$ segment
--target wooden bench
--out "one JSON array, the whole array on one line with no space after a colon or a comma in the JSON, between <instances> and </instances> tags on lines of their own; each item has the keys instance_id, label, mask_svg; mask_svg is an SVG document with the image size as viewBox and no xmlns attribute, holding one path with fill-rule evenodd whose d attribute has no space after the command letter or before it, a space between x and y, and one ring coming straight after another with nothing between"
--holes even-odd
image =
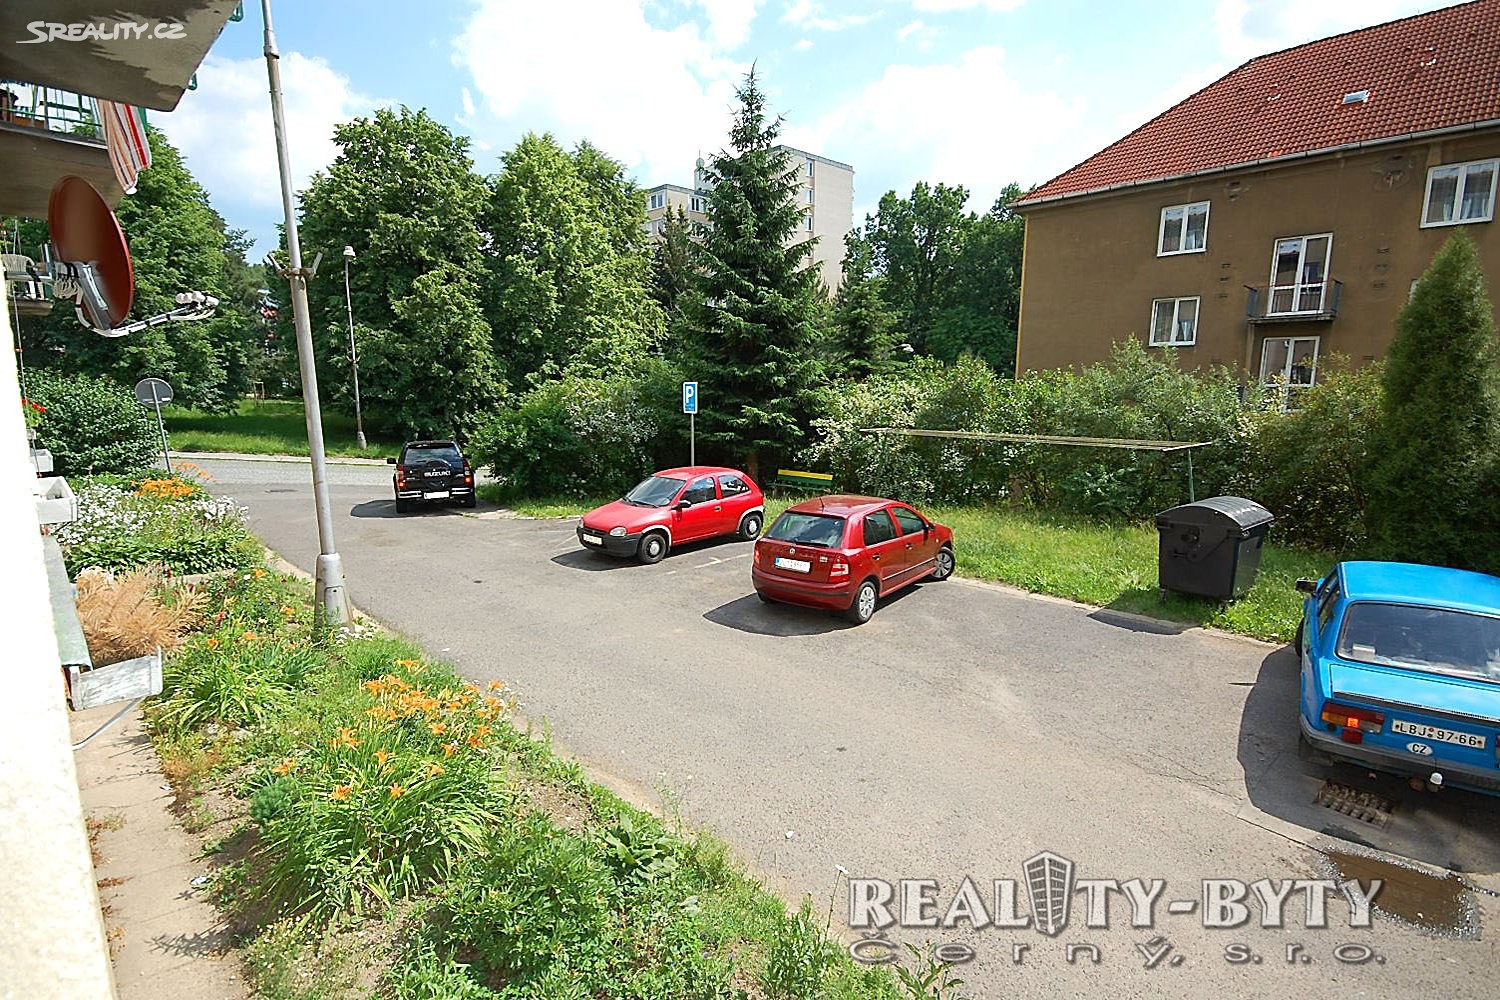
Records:
<instances>
[{"instance_id":1,"label":"wooden bench","mask_svg":"<svg viewBox=\"0 0 1500 1000\"><path fill-rule=\"evenodd\" d=\"M825 493L831 491L834 477L830 474L781 468L777 470L777 474L772 483L773 488L818 493Z\"/></svg>"}]
</instances>

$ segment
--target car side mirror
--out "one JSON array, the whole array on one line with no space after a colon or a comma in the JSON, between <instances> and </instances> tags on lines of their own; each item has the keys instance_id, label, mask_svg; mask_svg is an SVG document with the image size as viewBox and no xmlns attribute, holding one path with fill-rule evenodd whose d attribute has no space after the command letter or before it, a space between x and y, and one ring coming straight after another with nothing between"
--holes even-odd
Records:
<instances>
[{"instance_id":1,"label":"car side mirror","mask_svg":"<svg viewBox=\"0 0 1500 1000\"><path fill-rule=\"evenodd\" d=\"M397 462L396 458L392 457L386 457L386 463L394 466Z\"/></svg>"},{"instance_id":2,"label":"car side mirror","mask_svg":"<svg viewBox=\"0 0 1500 1000\"><path fill-rule=\"evenodd\" d=\"M1296 590L1306 594L1315 594L1318 589L1320 581L1315 579L1303 578L1298 578L1295 584Z\"/></svg>"},{"instance_id":3,"label":"car side mirror","mask_svg":"<svg viewBox=\"0 0 1500 1000\"><path fill-rule=\"evenodd\" d=\"M679 511L687 509L692 505L690 501L683 499L675 503L672 509Z\"/></svg>"}]
</instances>

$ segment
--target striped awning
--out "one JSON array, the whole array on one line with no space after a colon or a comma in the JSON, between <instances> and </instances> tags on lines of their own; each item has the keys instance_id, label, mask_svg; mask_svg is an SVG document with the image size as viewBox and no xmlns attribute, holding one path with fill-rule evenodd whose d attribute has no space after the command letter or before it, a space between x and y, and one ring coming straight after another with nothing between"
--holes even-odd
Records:
<instances>
[{"instance_id":1,"label":"striped awning","mask_svg":"<svg viewBox=\"0 0 1500 1000\"><path fill-rule=\"evenodd\" d=\"M96 99L111 164L117 179L126 194L135 193L139 172L151 166L151 153L146 134L144 113L132 105L100 99Z\"/></svg>"}]
</instances>

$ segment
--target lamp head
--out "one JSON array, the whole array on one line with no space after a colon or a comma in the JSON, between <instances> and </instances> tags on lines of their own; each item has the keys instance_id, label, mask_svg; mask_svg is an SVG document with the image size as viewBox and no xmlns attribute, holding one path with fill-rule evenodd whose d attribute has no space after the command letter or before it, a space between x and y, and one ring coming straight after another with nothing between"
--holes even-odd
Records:
<instances>
[{"instance_id":1,"label":"lamp head","mask_svg":"<svg viewBox=\"0 0 1500 1000\"><path fill-rule=\"evenodd\" d=\"M356 255L353 247L349 245L346 245L343 250L343 257L347 260L353 260Z\"/></svg>"}]
</instances>

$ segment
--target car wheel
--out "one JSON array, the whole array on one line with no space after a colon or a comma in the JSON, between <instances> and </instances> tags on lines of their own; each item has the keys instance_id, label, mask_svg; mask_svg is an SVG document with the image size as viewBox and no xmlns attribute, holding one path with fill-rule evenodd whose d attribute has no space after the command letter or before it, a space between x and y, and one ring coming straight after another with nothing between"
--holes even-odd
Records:
<instances>
[{"instance_id":1,"label":"car wheel","mask_svg":"<svg viewBox=\"0 0 1500 1000\"><path fill-rule=\"evenodd\" d=\"M935 561L935 567L931 575L935 581L944 581L952 575L955 569L955 558L952 549L944 545L937 554Z\"/></svg>"},{"instance_id":2,"label":"car wheel","mask_svg":"<svg viewBox=\"0 0 1500 1000\"><path fill-rule=\"evenodd\" d=\"M763 523L762 516L759 512L752 512L742 519L739 530L739 537L743 540L753 541L759 537Z\"/></svg>"},{"instance_id":3,"label":"car wheel","mask_svg":"<svg viewBox=\"0 0 1500 1000\"><path fill-rule=\"evenodd\" d=\"M411 512L413 506L411 502L398 499L395 502L395 509L398 514L406 514Z\"/></svg>"},{"instance_id":4,"label":"car wheel","mask_svg":"<svg viewBox=\"0 0 1500 1000\"><path fill-rule=\"evenodd\" d=\"M875 581L871 579L863 582L857 590L850 607L845 613L846 617L855 624L863 624L869 621L874 613L878 599L878 591Z\"/></svg>"},{"instance_id":5,"label":"car wheel","mask_svg":"<svg viewBox=\"0 0 1500 1000\"><path fill-rule=\"evenodd\" d=\"M666 538L659 532L654 531L645 535L639 544L638 557L641 563L648 564L659 563L667 553L668 545Z\"/></svg>"},{"instance_id":6,"label":"car wheel","mask_svg":"<svg viewBox=\"0 0 1500 1000\"><path fill-rule=\"evenodd\" d=\"M1293 640L1293 646L1300 654L1305 636L1305 619L1300 621Z\"/></svg>"},{"instance_id":7,"label":"car wheel","mask_svg":"<svg viewBox=\"0 0 1500 1000\"><path fill-rule=\"evenodd\" d=\"M461 506L467 508L472 509L477 507L477 496L471 495L461 501Z\"/></svg>"},{"instance_id":8,"label":"car wheel","mask_svg":"<svg viewBox=\"0 0 1500 1000\"><path fill-rule=\"evenodd\" d=\"M756 595L762 603L769 604L773 604L777 603L774 598L770 597L767 593L757 590Z\"/></svg>"}]
</instances>

